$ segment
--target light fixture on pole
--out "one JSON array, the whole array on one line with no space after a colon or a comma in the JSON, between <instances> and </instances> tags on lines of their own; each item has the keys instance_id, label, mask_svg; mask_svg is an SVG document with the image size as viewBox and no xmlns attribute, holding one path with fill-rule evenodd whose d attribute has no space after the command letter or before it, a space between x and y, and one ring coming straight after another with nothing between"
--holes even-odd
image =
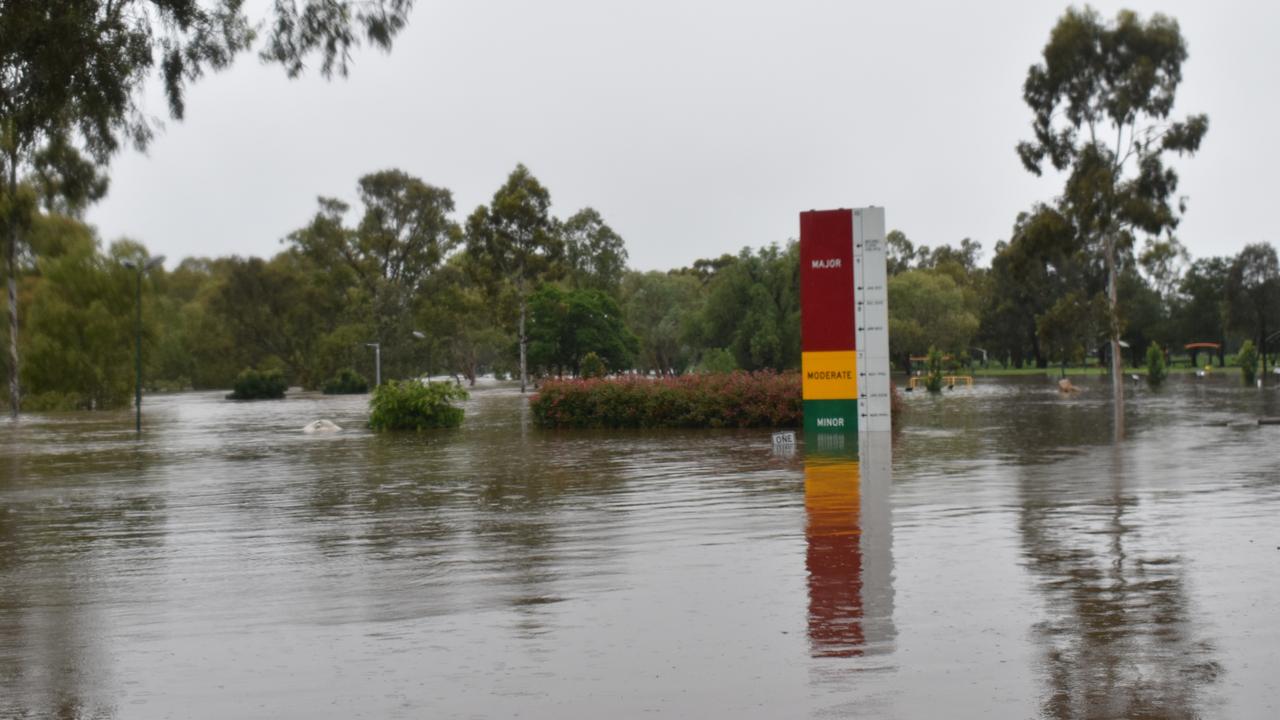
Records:
<instances>
[{"instance_id":1,"label":"light fixture on pole","mask_svg":"<svg viewBox=\"0 0 1280 720\"><path fill-rule=\"evenodd\" d=\"M415 329L411 331L413 337L419 340L425 341L427 337L423 332ZM430 383L430 375L431 369L428 355L427 360L427 366L425 374L426 378L426 382Z\"/></svg>"},{"instance_id":2,"label":"light fixture on pole","mask_svg":"<svg viewBox=\"0 0 1280 720\"><path fill-rule=\"evenodd\" d=\"M380 343L366 343L365 346L374 348L375 352L375 388L381 386L380 357Z\"/></svg>"},{"instance_id":3,"label":"light fixture on pole","mask_svg":"<svg viewBox=\"0 0 1280 720\"><path fill-rule=\"evenodd\" d=\"M135 348L136 381L135 386L136 432L140 435L141 429L142 374L141 351L142 305L142 297L141 290L143 274L164 263L165 255L159 255L144 262L125 259L121 262L127 269L136 270L136 301Z\"/></svg>"}]
</instances>

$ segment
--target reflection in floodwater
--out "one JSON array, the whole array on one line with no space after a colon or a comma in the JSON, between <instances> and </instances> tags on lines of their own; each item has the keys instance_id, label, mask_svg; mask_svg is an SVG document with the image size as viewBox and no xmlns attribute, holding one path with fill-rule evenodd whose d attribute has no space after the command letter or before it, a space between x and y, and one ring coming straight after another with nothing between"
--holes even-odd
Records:
<instances>
[{"instance_id":1,"label":"reflection in floodwater","mask_svg":"<svg viewBox=\"0 0 1280 720\"><path fill-rule=\"evenodd\" d=\"M1091 500L1067 499L1026 482L1020 527L1028 564L1049 607L1048 619L1036 625L1036 634L1043 649L1043 671L1048 688L1041 709L1044 716L1054 718L1200 718L1204 692L1223 672L1210 643L1197 638L1193 607L1184 577L1184 562L1145 534L1139 501L1124 490L1125 474L1120 448L1112 448L1110 464L1104 461L1097 476L1110 485Z\"/></svg>"},{"instance_id":2,"label":"reflection in floodwater","mask_svg":"<svg viewBox=\"0 0 1280 720\"><path fill-rule=\"evenodd\" d=\"M806 439L805 492L808 593L808 633L813 657L857 657L891 651L894 634L893 611L891 524L888 502L891 457L887 435L863 436L861 449L855 438L836 435L814 435Z\"/></svg>"},{"instance_id":3,"label":"reflection in floodwater","mask_svg":"<svg viewBox=\"0 0 1280 720\"><path fill-rule=\"evenodd\" d=\"M104 628L109 624L117 597L128 596L133 574L129 568L107 578L96 565L93 557L104 552L121 552L139 561L156 557L163 548L156 531L166 520L165 503L148 480L146 460L129 451L107 459L93 453L72 451L39 463L23 464L17 455L9 457L0 488L14 493L0 507L0 577L18 578L19 582L0 582L0 717L40 717L80 719L116 717L116 709L104 697L103 688L114 683L110 648L103 645ZM88 469L86 488L64 480L66 464ZM13 428L13 437L36 436L43 428ZM105 422L95 418L84 435L111 434L98 429Z\"/></svg>"},{"instance_id":4,"label":"reflection in floodwater","mask_svg":"<svg viewBox=\"0 0 1280 720\"><path fill-rule=\"evenodd\" d=\"M1174 377L1168 390L1132 404L1126 443L1110 447L1109 396L1101 380L1068 401L1044 378L997 379L951 395L913 394L907 421L894 439L891 483L889 443L831 436L804 438L793 454L775 451L766 431L541 431L527 427L527 401L510 385L478 389L467 402L467 422L459 431L381 435L364 430L367 398L300 393L283 402L228 403L219 392L160 396L148 401L149 429L138 440L130 413L33 416L0 429L0 718L523 717L561 720L699 715L747 719L800 718L1034 717L1081 718L1273 717L1280 694L1280 574L1278 427L1233 424L1238 418L1280 414L1280 393ZM319 417L349 429L322 437L299 431Z\"/></svg>"}]
</instances>

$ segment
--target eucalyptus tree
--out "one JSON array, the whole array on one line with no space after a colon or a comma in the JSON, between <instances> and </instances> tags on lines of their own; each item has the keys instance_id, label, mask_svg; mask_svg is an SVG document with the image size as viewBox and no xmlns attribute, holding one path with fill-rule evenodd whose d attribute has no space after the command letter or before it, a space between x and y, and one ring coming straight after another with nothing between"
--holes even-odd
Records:
<instances>
[{"instance_id":1,"label":"eucalyptus tree","mask_svg":"<svg viewBox=\"0 0 1280 720\"><path fill-rule=\"evenodd\" d=\"M1232 263L1229 257L1210 257L1195 260L1182 276L1178 288L1178 302L1175 309L1175 324L1184 342L1216 342L1219 346L1217 353L1220 367L1225 365L1226 329L1226 307L1227 285ZM1197 353L1193 348L1192 355L1193 361Z\"/></svg>"},{"instance_id":2,"label":"eucalyptus tree","mask_svg":"<svg viewBox=\"0 0 1280 720\"><path fill-rule=\"evenodd\" d=\"M495 193L489 205L477 207L468 219L466 226L466 250L470 261L466 264L473 278L493 301L500 301L503 295L511 295L518 314L517 335L522 393L528 389L527 359L529 339L526 330L529 296L543 281L556 278L562 269L564 241L550 212L550 193L523 164L519 164Z\"/></svg>"},{"instance_id":3,"label":"eucalyptus tree","mask_svg":"<svg viewBox=\"0 0 1280 720\"><path fill-rule=\"evenodd\" d=\"M1280 265L1275 248L1269 244L1259 243L1246 246L1232 262L1226 282L1226 302L1229 325L1246 335L1252 334L1262 355L1263 373L1267 372L1268 340L1280 322Z\"/></svg>"},{"instance_id":4,"label":"eucalyptus tree","mask_svg":"<svg viewBox=\"0 0 1280 720\"><path fill-rule=\"evenodd\" d=\"M145 257L145 250L132 242L117 242L104 254L88 226L54 219L61 238L57 251L38 258L40 277L31 290L25 318L29 329L21 343L30 361L22 369L23 384L32 392L28 402L38 409L107 409L127 406L134 389L134 360L132 343L122 342L123 337L133 339L136 273L126 269L120 260ZM157 335L153 316L147 312L141 329L143 341L149 346ZM50 220L42 215L33 226L33 235L40 235ZM150 296L153 285L148 280L146 290Z\"/></svg>"},{"instance_id":5,"label":"eucalyptus tree","mask_svg":"<svg viewBox=\"0 0 1280 720\"><path fill-rule=\"evenodd\" d=\"M1177 291L1183 276L1191 263L1188 251L1176 237L1169 237L1164 239L1148 238L1138 259L1142 271L1166 306L1171 306L1176 298Z\"/></svg>"},{"instance_id":6,"label":"eucalyptus tree","mask_svg":"<svg viewBox=\"0 0 1280 720\"><path fill-rule=\"evenodd\" d=\"M345 223L351 206L335 198L319 198L320 208L309 225L287 237L289 242L320 267L339 274L330 282L352 285L354 299L365 314L374 336L366 340L381 343L393 373L407 370L402 360L410 356L413 304L427 279L461 240L461 228L449 218L455 207L449 190L430 185L399 170L386 170L362 176L357 183L363 210L358 223L351 227Z\"/></svg>"},{"instance_id":7,"label":"eucalyptus tree","mask_svg":"<svg viewBox=\"0 0 1280 720\"><path fill-rule=\"evenodd\" d=\"M1041 318L1062 298L1073 290L1091 295L1097 292L1096 280L1080 242L1079 234L1071 219L1055 208L1040 204L1017 216L1010 241L997 244L986 286L987 292L982 302L980 340L999 354L1012 358L1018 365L1028 353L1038 367L1046 367L1049 353L1042 343ZM1053 328L1049 333L1060 337L1059 329Z\"/></svg>"},{"instance_id":8,"label":"eucalyptus tree","mask_svg":"<svg viewBox=\"0 0 1280 720\"><path fill-rule=\"evenodd\" d=\"M230 65L235 56L251 48L256 34L241 0L26 0L0 3L0 172L0 213L7 261L10 325L10 412L16 417L20 404L17 277L24 232L39 197L49 209L78 209L102 196L107 186L101 170L123 143L145 148L155 127L138 103L147 79L158 72L172 119L182 119L185 110L184 95L187 84ZM414 0L275 0L270 11L270 29L260 55L266 61L282 64L292 77L302 72L309 58L318 57L322 75L347 74L352 49L364 43L387 48L406 22ZM24 183L35 190L23 193Z\"/></svg>"},{"instance_id":9,"label":"eucalyptus tree","mask_svg":"<svg viewBox=\"0 0 1280 720\"><path fill-rule=\"evenodd\" d=\"M888 232L886 236L887 260L887 272L890 276L911 270L916 257L916 250L913 242L900 230L895 229Z\"/></svg>"},{"instance_id":10,"label":"eucalyptus tree","mask_svg":"<svg viewBox=\"0 0 1280 720\"><path fill-rule=\"evenodd\" d=\"M599 212L591 208L585 208L561 223L560 229L565 245L564 261L566 266L566 278L573 289L599 289L616 297L624 273L628 256L623 238L605 223Z\"/></svg>"},{"instance_id":11,"label":"eucalyptus tree","mask_svg":"<svg viewBox=\"0 0 1280 720\"><path fill-rule=\"evenodd\" d=\"M731 353L738 367L749 370L772 369L781 371L800 367L799 244L792 240L784 248L774 244L753 253L745 247L733 262L723 263L707 283L706 298L698 319L691 330L692 340L704 350L723 349Z\"/></svg>"},{"instance_id":12,"label":"eucalyptus tree","mask_svg":"<svg viewBox=\"0 0 1280 720\"><path fill-rule=\"evenodd\" d=\"M534 364L562 375L566 370L578 376L581 372L583 358L592 352L601 357L609 371L624 371L632 368L639 344L637 338L625 325L622 312L616 300L600 290L588 289L562 290L554 284L545 284L529 297L529 359Z\"/></svg>"},{"instance_id":13,"label":"eucalyptus tree","mask_svg":"<svg viewBox=\"0 0 1280 720\"><path fill-rule=\"evenodd\" d=\"M1113 22L1106 22L1093 10L1071 8L1060 18L1043 50L1043 62L1029 68L1023 96L1033 113L1034 140L1018 143L1017 151L1026 169L1039 176L1045 163L1068 174L1060 203L1079 228L1091 248L1102 258L1107 270L1111 352L1116 436L1123 436L1123 382L1120 371L1120 315L1117 257L1136 232L1157 235L1176 226L1185 207L1181 198L1174 202L1179 177L1164 161L1166 153L1195 153L1208 129L1207 115L1193 115L1179 121L1170 118L1188 51L1176 20L1157 13L1145 21L1132 11L1120 11Z\"/></svg>"},{"instance_id":14,"label":"eucalyptus tree","mask_svg":"<svg viewBox=\"0 0 1280 720\"><path fill-rule=\"evenodd\" d=\"M471 261L467 253L455 253L429 278L428 285L419 296L420 300L415 313L415 324L422 336L418 339L417 348L425 372L430 373L440 370L465 377L473 386L478 375L485 370L500 372L511 367L501 362L514 344L514 338L505 329L500 319L511 314L485 296L484 289L475 282L467 266Z\"/></svg>"},{"instance_id":15,"label":"eucalyptus tree","mask_svg":"<svg viewBox=\"0 0 1280 720\"><path fill-rule=\"evenodd\" d=\"M692 325L700 314L705 295L701 282L691 274L654 271L643 273L632 271L624 276L621 287L622 305L627 326L635 332L639 339L639 369L665 375L676 375L688 370L696 361L697 350L688 340Z\"/></svg>"},{"instance_id":16,"label":"eucalyptus tree","mask_svg":"<svg viewBox=\"0 0 1280 720\"><path fill-rule=\"evenodd\" d=\"M889 279L887 290L889 303L890 354L900 359L904 368L911 368L910 356L923 354L934 346L947 353L958 354L966 352L979 327L979 322L975 305L965 294L964 289L947 273L926 269L914 269L895 275Z\"/></svg>"}]
</instances>

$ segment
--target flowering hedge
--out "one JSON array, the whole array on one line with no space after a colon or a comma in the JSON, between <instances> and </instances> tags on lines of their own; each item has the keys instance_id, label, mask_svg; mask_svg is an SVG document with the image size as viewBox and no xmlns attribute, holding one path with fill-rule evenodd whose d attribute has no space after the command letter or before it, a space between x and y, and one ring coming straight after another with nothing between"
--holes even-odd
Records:
<instances>
[{"instance_id":1,"label":"flowering hedge","mask_svg":"<svg viewBox=\"0 0 1280 720\"><path fill-rule=\"evenodd\" d=\"M545 381L530 403L536 422L544 427L572 427L583 428L798 427L803 425L801 379L799 373L739 372L719 374L695 374L657 379L634 376L600 379Z\"/></svg>"}]
</instances>

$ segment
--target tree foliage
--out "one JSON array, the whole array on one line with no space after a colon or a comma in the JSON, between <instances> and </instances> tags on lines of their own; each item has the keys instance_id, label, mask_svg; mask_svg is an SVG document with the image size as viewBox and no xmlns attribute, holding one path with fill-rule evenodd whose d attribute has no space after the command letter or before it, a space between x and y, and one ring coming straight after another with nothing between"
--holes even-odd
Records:
<instances>
[{"instance_id":1,"label":"tree foliage","mask_svg":"<svg viewBox=\"0 0 1280 720\"><path fill-rule=\"evenodd\" d=\"M127 406L132 398L135 380L134 361L135 274L119 264L119 257L133 248L118 245L112 257L100 252L88 229L78 224L59 224L65 235L61 251L39 259L40 282L34 286L26 319L30 329L23 339L23 354L29 359L22 369L23 385L33 389L31 409L49 408L68 409L78 408L109 409ZM156 333L154 319L148 315L143 324L145 346L150 350ZM151 283L146 288L150 296Z\"/></svg>"},{"instance_id":2,"label":"tree foliage","mask_svg":"<svg viewBox=\"0 0 1280 720\"><path fill-rule=\"evenodd\" d=\"M724 348L732 354L738 367L750 371L767 369L778 370L798 368L800 363L799 247L793 240L784 249L774 244L754 253L744 248L733 262L722 265L707 284L707 293L699 321L691 331L696 343L705 348Z\"/></svg>"},{"instance_id":3,"label":"tree foliage","mask_svg":"<svg viewBox=\"0 0 1280 720\"><path fill-rule=\"evenodd\" d=\"M639 342L638 368L645 371L663 375L679 374L691 368L697 359L696 345L691 339L695 331L696 318L701 314L704 298L703 285L695 275L685 273L652 271L646 273L630 272L624 278L621 285L622 305L627 326L637 335Z\"/></svg>"},{"instance_id":4,"label":"tree foliage","mask_svg":"<svg viewBox=\"0 0 1280 720\"><path fill-rule=\"evenodd\" d=\"M287 240L309 262L345 275L346 292L340 297L312 298L328 305L332 316L346 315L348 320L370 328L363 342L379 342L388 371L394 377L408 372L414 353L413 324L415 305L421 299L424 286L450 253L461 241L461 228L449 218L454 209L451 191L430 185L400 170L386 170L362 176L357 184L363 209L358 223L349 227L344 220L351 207L335 198L319 198L320 209L307 226L291 234ZM326 374L338 368L324 368Z\"/></svg>"},{"instance_id":5,"label":"tree foliage","mask_svg":"<svg viewBox=\"0 0 1280 720\"><path fill-rule=\"evenodd\" d=\"M236 378L233 388L233 392L227 395L227 399L240 400L281 399L285 396L288 386L283 371L277 368L267 368L261 369L245 368Z\"/></svg>"},{"instance_id":6,"label":"tree foliage","mask_svg":"<svg viewBox=\"0 0 1280 720\"><path fill-rule=\"evenodd\" d=\"M590 207L575 214L562 223L560 230L565 244L565 273L571 288L578 289L593 289L616 295L626 269L627 253L623 238L607 225L599 213Z\"/></svg>"},{"instance_id":7,"label":"tree foliage","mask_svg":"<svg viewBox=\"0 0 1280 720\"><path fill-rule=\"evenodd\" d=\"M977 314L960 286L947 274L929 270L911 270L890 278L888 285L890 354L906 368L910 367L909 356L925 354L931 347L956 355L967 350L979 326Z\"/></svg>"},{"instance_id":8,"label":"tree foliage","mask_svg":"<svg viewBox=\"0 0 1280 720\"><path fill-rule=\"evenodd\" d=\"M362 177L360 215L329 202L272 258L191 258L148 272L143 281L143 357L146 388L231 388L243 367L280 371L283 380L317 390L343 370L365 377L374 375L374 353L365 344L381 338L384 377L397 379L444 373L473 381L483 373L506 374L518 369L517 280L482 264L494 257L468 244L484 233L462 234L452 219L450 193L395 170ZM575 280L569 252L538 254L541 279L526 298L528 359L535 371L583 375L600 371L593 353L610 374L649 373L666 376L748 369L792 370L800 364L798 250L795 242L698 260L670 271L624 271L615 292L588 286L593 270ZM910 259L888 281L891 353L901 367L931 347L960 359L978 343L1000 362L1088 363L1111 328L1104 267L1071 213L1057 204L1037 206L1018 217L1009 240L997 243L989 268L981 266L981 247L972 240L911 246ZM121 262L147 258L145 247L123 239L105 249L90 227L62 214L35 212L25 230L31 249L19 265L23 352L35 361L23 371L33 408L119 407L133 394L132 345L137 275ZM1130 361L1140 364L1152 345L1175 348L1182 343L1215 339L1229 352L1249 336L1255 348L1274 330L1275 251L1271 245L1250 246L1235 257L1195 259L1184 271L1166 274L1142 254L1180 255L1161 239L1136 258L1130 248L1119 253L1122 335L1132 347ZM546 206L535 213L548 246L571 244L543 189L517 208ZM534 190L532 176L518 179L511 195Z\"/></svg>"},{"instance_id":9,"label":"tree foliage","mask_svg":"<svg viewBox=\"0 0 1280 720\"><path fill-rule=\"evenodd\" d=\"M1146 378L1149 385L1153 388L1157 388L1162 385L1168 374L1165 361L1165 351L1156 343L1152 343L1148 346L1146 360L1147 374Z\"/></svg>"},{"instance_id":10,"label":"tree foliage","mask_svg":"<svg viewBox=\"0 0 1280 720\"><path fill-rule=\"evenodd\" d=\"M598 290L562 290L554 285L544 285L530 297L529 360L535 367L541 367L559 376L567 372L577 375L581 373L583 358L592 353L609 368L619 370L632 367L638 343L635 337L625 325L620 309L613 298Z\"/></svg>"},{"instance_id":11,"label":"tree foliage","mask_svg":"<svg viewBox=\"0 0 1280 720\"><path fill-rule=\"evenodd\" d=\"M495 302L502 294L513 294L517 311L516 331L520 354L520 372L522 393L527 387L527 360L528 340L526 329L529 296L538 285L561 274L564 243L550 212L550 192L520 163L495 193L489 206L479 206L468 219L466 226L466 248L471 261L466 265L476 281Z\"/></svg>"},{"instance_id":12,"label":"tree foliage","mask_svg":"<svg viewBox=\"0 0 1280 720\"><path fill-rule=\"evenodd\" d=\"M184 118L186 86L209 72L228 67L236 55L250 48L256 35L242 0L45 0L0 2L0 228L3 232L8 273L10 407L15 416L20 406L19 302L17 284L25 231L39 201L48 210L76 214L106 193L105 163L126 143L143 149L155 134L155 124L138 103L146 81L156 73L162 82L171 118ZM274 22L262 58L283 64L292 76L300 73L309 57L319 56L322 75L347 74L351 50L364 42L387 49L406 22L413 0L276 0L272 12Z\"/></svg>"},{"instance_id":13,"label":"tree foliage","mask_svg":"<svg viewBox=\"0 0 1280 720\"><path fill-rule=\"evenodd\" d=\"M460 427L464 418L464 409L454 404L468 398L467 391L450 382L434 382L430 383L391 380L376 388L370 400L370 427L375 430L420 430Z\"/></svg>"},{"instance_id":14,"label":"tree foliage","mask_svg":"<svg viewBox=\"0 0 1280 720\"><path fill-rule=\"evenodd\" d=\"M1195 153L1208 129L1207 115L1193 115L1181 120L1170 119L1187 52L1177 21L1158 13L1145 21L1129 10L1120 11L1113 22L1105 22L1094 10L1070 8L1052 29L1041 63L1029 68L1023 96L1033 115L1033 140L1018 143L1017 152L1027 170L1039 176L1046 164L1068 175L1057 206L1070 218L1085 245L1105 263L1111 316L1109 332L1114 355L1113 383L1118 421L1122 420L1123 387L1119 374L1120 311L1118 277L1121 251L1132 247L1135 232L1156 236L1177 226L1184 200L1174 201L1179 176L1165 164L1165 153Z\"/></svg>"},{"instance_id":15,"label":"tree foliage","mask_svg":"<svg viewBox=\"0 0 1280 720\"><path fill-rule=\"evenodd\" d=\"M1268 347L1267 340L1280 322L1280 265L1275 248L1268 244L1252 244L1245 247L1232 263L1227 277L1226 288L1227 318L1232 327L1244 334L1251 334L1256 341L1255 346L1261 355L1263 374L1267 372Z\"/></svg>"}]
</instances>

